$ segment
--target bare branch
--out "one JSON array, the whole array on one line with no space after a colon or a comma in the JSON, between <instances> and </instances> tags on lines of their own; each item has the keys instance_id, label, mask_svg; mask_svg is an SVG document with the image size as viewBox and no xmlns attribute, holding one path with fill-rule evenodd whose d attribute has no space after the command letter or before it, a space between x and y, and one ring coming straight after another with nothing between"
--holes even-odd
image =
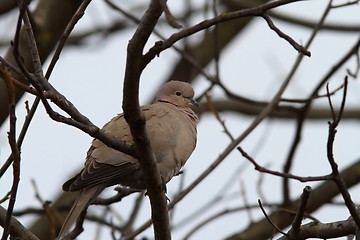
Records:
<instances>
[{"instance_id":1,"label":"bare branch","mask_svg":"<svg viewBox=\"0 0 360 240\"><path fill-rule=\"evenodd\" d=\"M359 73L360 69L360 59L359 52L356 52L355 55L356 61L356 65L357 63L355 70L353 72L349 69L347 69L347 71L348 75L355 79L356 79Z\"/></svg>"},{"instance_id":2,"label":"bare branch","mask_svg":"<svg viewBox=\"0 0 360 240\"><path fill-rule=\"evenodd\" d=\"M228 13L223 13L213 18L205 20L191 27L178 32L173 34L169 38L162 42L156 44L145 54L144 59L146 63L150 62L153 59L166 49L172 46L176 42L180 40L193 34L206 29L219 23L228 21L244 17L255 16L261 16L267 11L273 8L293 2L300 1L298 0L277 0L275 1L269 2L256 7L241 10Z\"/></svg>"},{"instance_id":3,"label":"bare branch","mask_svg":"<svg viewBox=\"0 0 360 240\"><path fill-rule=\"evenodd\" d=\"M32 233L26 228L18 221L13 217L11 217L9 228L10 234L13 237L18 239L29 240L40 240ZM4 219L6 218L7 212L1 205L0 208L0 225L3 226L4 226L5 222Z\"/></svg>"},{"instance_id":4,"label":"bare branch","mask_svg":"<svg viewBox=\"0 0 360 240\"><path fill-rule=\"evenodd\" d=\"M343 237L352 234L354 234L356 226L353 220L349 219L350 220L346 220L333 222L328 223L312 222L302 225L300 231L298 232L297 239L313 239L311 238L325 239ZM280 240L287 240L289 239L284 236L280 238L278 239Z\"/></svg>"},{"instance_id":5,"label":"bare branch","mask_svg":"<svg viewBox=\"0 0 360 240\"><path fill-rule=\"evenodd\" d=\"M304 217L305 216L306 206L308 202L309 196L312 190L310 186L306 186L303 190L303 192L301 196L301 200L300 205L298 209L291 228L287 233L288 239L295 239L293 240L299 239L298 236L298 235L301 230L301 224Z\"/></svg>"},{"instance_id":6,"label":"bare branch","mask_svg":"<svg viewBox=\"0 0 360 240\"><path fill-rule=\"evenodd\" d=\"M358 4L360 1L358 0L351 0L353 1L349 1L346 3L336 5L332 5L332 8L340 8L344 7Z\"/></svg>"},{"instance_id":7,"label":"bare branch","mask_svg":"<svg viewBox=\"0 0 360 240\"><path fill-rule=\"evenodd\" d=\"M10 126L8 134L8 141L11 149L11 153L14 159L13 164L13 181L11 189L10 199L8 205L6 216L3 225L3 229L2 240L6 240L10 232L12 215L16 199L18 187L20 180L20 150L16 143L16 117L15 108L16 104L15 97L15 88L11 80L11 75L9 70L5 68L0 68L0 76L2 76L7 86L8 94L8 105L10 117Z\"/></svg>"},{"instance_id":8,"label":"bare branch","mask_svg":"<svg viewBox=\"0 0 360 240\"><path fill-rule=\"evenodd\" d=\"M289 173L292 166L295 153L299 145L301 137L303 126L307 112L309 109L312 101L312 97L309 98L310 101L305 104L300 111L297 120L297 125L295 135L291 146L285 163L283 169L283 173ZM312 34L309 39L307 44L305 46L306 49L309 49L309 47L312 42L324 23L326 18L330 12L332 0L330 0L323 13L317 25L313 30ZM283 182L283 200L286 205L290 200L290 194L289 179L284 177ZM302 55L300 55L297 62L296 68L288 75L292 77L300 63ZM312 96L316 95L319 88L316 88L316 92L314 89Z\"/></svg>"},{"instance_id":9,"label":"bare branch","mask_svg":"<svg viewBox=\"0 0 360 240\"><path fill-rule=\"evenodd\" d=\"M243 181L240 181L240 189L241 195L243 199L247 215L248 215L248 220L249 218L250 223L254 222L253 217L251 213L251 208L249 207L250 205L248 200L248 196L246 194L246 187Z\"/></svg>"},{"instance_id":10,"label":"bare branch","mask_svg":"<svg viewBox=\"0 0 360 240\"><path fill-rule=\"evenodd\" d=\"M123 229L124 235L128 234L127 233L132 231L135 221L139 214L140 210L140 206L143 201L144 198L143 193L145 192L142 192L142 194L138 194L140 195L136 198L135 203L132 210L128 220L124 226Z\"/></svg>"},{"instance_id":11,"label":"bare branch","mask_svg":"<svg viewBox=\"0 0 360 240\"><path fill-rule=\"evenodd\" d=\"M9 200L10 194L11 196L11 191L8 191L4 196L4 197L0 199L0 204L4 203L5 201Z\"/></svg>"},{"instance_id":12,"label":"bare branch","mask_svg":"<svg viewBox=\"0 0 360 240\"><path fill-rule=\"evenodd\" d=\"M161 0L160 2L162 6L163 10L165 14L166 19L170 26L172 26L174 28L179 29L183 27L182 25L177 22L175 18L172 14L170 10L167 5L166 0Z\"/></svg>"},{"instance_id":13,"label":"bare branch","mask_svg":"<svg viewBox=\"0 0 360 240\"><path fill-rule=\"evenodd\" d=\"M70 34L74 28L75 26L82 17L84 15L85 11L89 4L90 4L91 0L84 0L79 7L72 17L61 36L60 40L56 48L48 68L46 72L45 77L47 79L49 79L52 72L58 60L66 42L68 39Z\"/></svg>"},{"instance_id":14,"label":"bare branch","mask_svg":"<svg viewBox=\"0 0 360 240\"><path fill-rule=\"evenodd\" d=\"M140 76L146 65L142 53L145 45L157 22L163 10L159 1L151 0L148 8L144 14L142 20L128 44L127 50L128 52L124 79L123 100L124 117L129 125L133 139L135 144L135 148L144 178L151 205L151 210L154 227L154 231L155 239L171 239L169 219L167 205L167 199L165 195L165 186L161 179L154 155L151 149L149 140L145 128L145 120L143 114L140 110L138 96ZM124 239L129 239L126 235Z\"/></svg>"},{"instance_id":15,"label":"bare branch","mask_svg":"<svg viewBox=\"0 0 360 240\"><path fill-rule=\"evenodd\" d=\"M213 105L211 96L208 94L206 94L206 105L209 110L213 113L215 117L221 125L223 128L224 133L229 137L231 141L234 141L234 138L226 126L224 120L222 120L220 115L216 110Z\"/></svg>"},{"instance_id":16,"label":"bare branch","mask_svg":"<svg viewBox=\"0 0 360 240\"><path fill-rule=\"evenodd\" d=\"M250 161L255 167L256 170L263 173L267 173L272 175L288 179L294 179L299 181L302 182L318 181L325 180L332 180L332 176L330 175L306 177L303 177L295 175L289 173L285 173L276 171L270 170L261 166L250 156L240 147L237 147L238 151L239 150L243 157L244 157Z\"/></svg>"},{"instance_id":17,"label":"bare branch","mask_svg":"<svg viewBox=\"0 0 360 240\"><path fill-rule=\"evenodd\" d=\"M122 187L116 187L115 189L117 192L117 194L109 198L104 199L99 197L94 200L91 204L94 205L102 205L106 206L120 201L125 197L137 192L141 192L141 190L134 189Z\"/></svg>"},{"instance_id":18,"label":"bare branch","mask_svg":"<svg viewBox=\"0 0 360 240\"><path fill-rule=\"evenodd\" d=\"M276 26L268 15L264 14L262 17L265 19L269 27L278 34L279 37L283 38L287 41L299 52L309 57L311 56L311 53L305 48L299 44L293 39L288 35L283 32L277 27Z\"/></svg>"},{"instance_id":19,"label":"bare branch","mask_svg":"<svg viewBox=\"0 0 360 240\"><path fill-rule=\"evenodd\" d=\"M344 199L346 205L352 217L358 228L360 228L360 217L357 213L355 205L351 198L350 194L344 181L340 175L337 164L334 158L333 151L333 146L337 130L337 127L340 122L345 106L346 99L347 93L347 84L348 86L347 75L344 80L344 84L343 97L341 104L340 110L337 117L333 109L331 101L330 96L328 96L330 108L333 113L333 121L329 123L329 132L327 146L327 154L328 160L331 166L333 179L337 185Z\"/></svg>"},{"instance_id":20,"label":"bare branch","mask_svg":"<svg viewBox=\"0 0 360 240\"><path fill-rule=\"evenodd\" d=\"M284 236L288 236L287 233L284 232L271 220L263 207L263 206L260 199L258 199L258 203L261 210L267 220L272 226L275 230L276 228L276 231L284 235Z\"/></svg>"},{"instance_id":21,"label":"bare branch","mask_svg":"<svg viewBox=\"0 0 360 240\"><path fill-rule=\"evenodd\" d=\"M311 99L294 99L282 98L281 101L291 103L306 103L313 100L320 98L328 97L329 94L330 96L334 95L340 90L343 88L343 84L340 85L340 86L336 88L332 91L330 93L330 91L326 94L318 95L318 94L315 96L310 96Z\"/></svg>"},{"instance_id":22,"label":"bare branch","mask_svg":"<svg viewBox=\"0 0 360 240\"><path fill-rule=\"evenodd\" d=\"M48 219L50 226L50 231L51 237L55 239L56 237L56 227L54 210L53 209L50 202L48 201L44 201L40 195L40 193L36 183L34 179L31 179L31 183L34 189L35 194L35 198L39 201L45 211L47 219Z\"/></svg>"},{"instance_id":23,"label":"bare branch","mask_svg":"<svg viewBox=\"0 0 360 240\"><path fill-rule=\"evenodd\" d=\"M206 219L202 222L194 226L183 238L183 240L189 239L191 236L199 230L206 226L208 224L220 218L220 217L224 217L226 215L232 214L236 213L240 211L244 211L250 209L257 209L259 206L259 204L252 204L254 205L243 206L227 209L222 210L214 214ZM275 204L262 204L263 207L274 207L277 205Z\"/></svg>"},{"instance_id":24,"label":"bare branch","mask_svg":"<svg viewBox=\"0 0 360 240\"><path fill-rule=\"evenodd\" d=\"M311 213L315 211L326 204L329 200L333 198L339 194L339 190L336 185L333 181L325 181L316 187L314 187L309 198L307 206L307 213ZM267 239L273 236L274 231L273 227L269 225L268 221L266 219L262 219L249 226L235 235L241 235L245 239ZM279 208L269 213L269 219L276 219L277 226L282 229L292 224L294 218L294 214L283 211L283 209L291 210L295 212L298 208L302 198L296 198L298 199L292 200L283 206L279 206ZM349 189L359 183L359 177L353 178L354 174L358 177L358 167L360 167L360 160L358 160L350 166L340 172L341 176L344 180ZM333 229L338 232L342 232L342 236L346 236L350 232L342 231L340 227L338 230ZM232 239L231 237L226 239Z\"/></svg>"}]
</instances>

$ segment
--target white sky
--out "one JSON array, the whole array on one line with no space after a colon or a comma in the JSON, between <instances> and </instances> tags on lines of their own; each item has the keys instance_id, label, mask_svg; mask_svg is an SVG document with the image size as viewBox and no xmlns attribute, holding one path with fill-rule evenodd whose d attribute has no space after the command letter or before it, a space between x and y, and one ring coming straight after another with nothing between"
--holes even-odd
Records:
<instances>
[{"instance_id":1,"label":"white sky","mask_svg":"<svg viewBox=\"0 0 360 240\"><path fill-rule=\"evenodd\" d=\"M125 67L126 45L134 30L129 29L103 40L95 39L86 47L68 49L63 52L50 81L62 93L86 116L100 127L117 113L121 112L122 92L122 81ZM22 209L29 206L41 207L35 198L29 179L35 179L43 199L52 200L62 191L61 186L83 163L91 138L77 129L52 121L45 113L43 107L39 107L22 148L22 170L16 209ZM275 93L296 59L296 51L284 40L271 31L263 19L258 18L254 20L246 30L234 40L221 55L220 69L222 79L226 85L238 94L260 100L269 100ZM180 221L213 198L239 166L245 166L229 187L228 193L240 193L240 181L245 184L248 201L253 204L260 197L256 189L259 174L237 151L233 151L221 165L201 184L177 206L175 214L175 223ZM318 81L327 71L355 42L359 35L325 31L319 34L311 47L312 57L304 60L284 96L296 98L305 98ZM242 147L260 163L276 170L281 169L294 133L294 121L275 121L265 120L255 131L241 143ZM295 174L304 175L319 175L329 173L329 166L326 159L327 120L306 123L303 135L303 140L297 152L293 169ZM220 125L210 114L202 117L198 130L198 146L185 167L185 186L202 173L218 156L229 142ZM150 63L142 76L140 94L141 103L145 105L179 58L175 51L167 50ZM341 169L347 166L359 157L358 141L360 134L359 121L344 121L340 125L335 145L336 159ZM249 225L247 213L243 212L227 216L213 222L194 235L192 239L218 239L239 231ZM317 21L328 1L306 1L281 8L281 11ZM108 21L118 15L103 7L103 2L93 1L78 28L82 29ZM243 205L243 198L238 197L221 202L185 227L173 232L173 239L181 239L194 224L220 210ZM221 115L234 136L238 136L247 128L254 117L227 113ZM360 23L359 5L338 10L333 10L328 18L329 22ZM270 202L277 201L281 198L281 181L277 177L266 175L262 187L266 200ZM307 29L285 24L275 19L276 25L300 43L305 43L311 32ZM323 208L315 214L318 219L325 222L347 218L348 214L343 208ZM359 106L359 95L360 85L358 79L349 83L348 106ZM6 141L7 124L0 129L0 165L6 160L9 154L9 148ZM332 80L330 87L336 88L346 75L346 68L354 69L356 61L350 61ZM129 198L113 205L120 214L126 214L131 208L131 196ZM0 197L9 190L11 183L11 171L8 171L0 185ZM316 186L312 183L303 184L292 182L292 198L300 195L305 185ZM200 76L194 84L195 90L199 93L209 84ZM178 190L179 176L168 184L169 197ZM24 104L20 103L17 108L19 127L24 119ZM78 239L88 239L93 235L91 227L85 226L85 231ZM149 216L148 208L143 208L138 224L145 222ZM169 6L175 14L182 6L176 1L169 1ZM352 190L354 201L359 202L359 186ZM176 30L166 28L159 29L167 36ZM32 216L19 219L26 225L31 223ZM259 209L252 212L255 219L263 216ZM31 103L34 98L26 94L20 102L27 100ZM98 207L90 207L90 211L99 213L103 210ZM334 102L338 105L341 94L334 96ZM214 97L222 95L219 90L215 90ZM209 66L207 70L214 73L214 66ZM126 1L122 4L132 5L133 1ZM155 38L151 38L149 46L154 44ZM147 231L146 236L151 237L153 232ZM317 101L325 105L327 101ZM105 232L103 240L109 236Z\"/></svg>"}]
</instances>

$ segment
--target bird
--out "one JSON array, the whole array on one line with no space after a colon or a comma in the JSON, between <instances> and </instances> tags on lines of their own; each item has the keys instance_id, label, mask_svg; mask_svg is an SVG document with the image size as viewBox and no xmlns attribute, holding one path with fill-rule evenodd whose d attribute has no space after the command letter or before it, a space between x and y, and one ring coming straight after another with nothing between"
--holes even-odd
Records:
<instances>
[{"instance_id":1,"label":"bird","mask_svg":"<svg viewBox=\"0 0 360 240\"><path fill-rule=\"evenodd\" d=\"M198 117L191 108L193 105L200 106L194 98L194 90L189 83L181 81L173 80L164 84L160 90L155 101L151 104L140 107L146 121L145 127L161 178L164 184L168 183L174 176L178 174L196 147L197 137L197 129ZM146 189L145 183L138 159L117 150L110 148L98 139L94 139L87 153L83 169L75 176L63 184L63 190L72 192L80 191L70 211L63 224L57 239L64 239L69 232L71 227L80 215L103 190L107 187L120 184L119 185L136 189ZM113 137L124 141L128 144L132 145L134 144L130 129L124 117L124 114L119 114L106 123L102 129L109 137Z\"/></svg>"}]
</instances>

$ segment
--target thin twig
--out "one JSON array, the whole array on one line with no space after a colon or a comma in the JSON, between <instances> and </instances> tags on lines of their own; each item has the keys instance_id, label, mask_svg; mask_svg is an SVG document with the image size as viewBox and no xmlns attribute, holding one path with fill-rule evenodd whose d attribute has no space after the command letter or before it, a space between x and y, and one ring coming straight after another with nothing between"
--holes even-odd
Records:
<instances>
[{"instance_id":1,"label":"thin twig","mask_svg":"<svg viewBox=\"0 0 360 240\"><path fill-rule=\"evenodd\" d=\"M185 29L173 34L166 40L160 43L155 44L144 56L145 63L148 63L166 49L170 47L179 40L206 29L215 25L222 22L226 22L232 20L244 17L256 16L260 16L264 15L267 11L276 7L294 2L301 1L299 0L275 0L277 1L272 1L252 8L248 8L228 13L224 13L220 15L210 19L205 20L189 28Z\"/></svg>"},{"instance_id":2,"label":"thin twig","mask_svg":"<svg viewBox=\"0 0 360 240\"><path fill-rule=\"evenodd\" d=\"M351 0L353 1L349 1L346 3L336 5L332 5L331 8L335 9L336 8L340 8L353 5L358 4L360 1L360 0Z\"/></svg>"},{"instance_id":3,"label":"thin twig","mask_svg":"<svg viewBox=\"0 0 360 240\"><path fill-rule=\"evenodd\" d=\"M75 26L82 17L84 15L85 11L89 4L90 4L91 0L84 0L79 7L67 25L54 52L53 56L51 60L48 68L46 72L45 77L47 79L49 79L52 72L58 60L66 42Z\"/></svg>"},{"instance_id":4,"label":"thin twig","mask_svg":"<svg viewBox=\"0 0 360 240\"><path fill-rule=\"evenodd\" d=\"M350 69L346 69L347 72L349 76L350 76L355 79L356 79L359 73L360 69L360 57L359 52L356 52L355 55L356 60L356 64L357 64L354 72L353 73Z\"/></svg>"},{"instance_id":5,"label":"thin twig","mask_svg":"<svg viewBox=\"0 0 360 240\"><path fill-rule=\"evenodd\" d=\"M355 205L351 198L351 196L344 181L340 175L337 164L334 158L333 151L333 146L337 130L336 130L341 120L345 105L347 93L348 80L346 75L344 82L343 96L339 112L337 117L333 109L330 96L328 97L331 110L333 114L333 120L329 124L329 132L327 146L327 155L330 166L331 166L333 179L337 185L342 195L346 205L352 217L358 228L360 228L360 218L357 213Z\"/></svg>"},{"instance_id":6,"label":"thin twig","mask_svg":"<svg viewBox=\"0 0 360 240\"><path fill-rule=\"evenodd\" d=\"M318 85L310 96L309 100L298 113L297 120L297 125L296 130L289 152L287 156L286 161L283 167L283 173L289 173L293 164L294 157L297 150L300 142L305 119L310 108L312 101L312 97L317 95L320 88ZM329 13L331 8L332 0L330 0L323 13L318 23L315 27L305 47L307 49L309 49L310 45L319 31L319 30L324 24L325 20ZM283 182L283 201L285 205L290 201L290 192L289 179L284 177ZM299 58L302 58L303 55L299 55Z\"/></svg>"},{"instance_id":7,"label":"thin twig","mask_svg":"<svg viewBox=\"0 0 360 240\"><path fill-rule=\"evenodd\" d=\"M272 223L274 222L270 219L265 210L264 207L263 207L260 199L258 199L258 203L261 210L264 215L268 221L277 231L285 236L287 236L287 233L283 232L280 228L277 227L275 223Z\"/></svg>"},{"instance_id":8,"label":"thin twig","mask_svg":"<svg viewBox=\"0 0 360 240\"><path fill-rule=\"evenodd\" d=\"M330 96L334 95L340 90L343 88L343 84L341 84L341 85L332 91L328 93L324 94L317 94L313 96L310 96L310 98L302 99L296 99L282 98L281 100L282 102L295 103L308 103L308 102L316 99L328 97L329 94Z\"/></svg>"},{"instance_id":9,"label":"thin twig","mask_svg":"<svg viewBox=\"0 0 360 240\"><path fill-rule=\"evenodd\" d=\"M162 6L163 10L165 14L166 19L170 26L172 26L174 28L179 29L183 27L180 23L178 23L176 19L171 12L167 5L167 1L165 0L161 0L160 2Z\"/></svg>"},{"instance_id":10,"label":"thin twig","mask_svg":"<svg viewBox=\"0 0 360 240\"><path fill-rule=\"evenodd\" d=\"M217 112L212 103L212 99L210 95L208 94L206 94L206 104L208 109L213 113L215 117L221 125L223 129L223 132L229 137L231 141L234 141L234 138L229 130L225 124L225 123L224 119L223 121L219 113Z\"/></svg>"},{"instance_id":11,"label":"thin twig","mask_svg":"<svg viewBox=\"0 0 360 240\"><path fill-rule=\"evenodd\" d=\"M190 231L181 239L184 240L188 239L198 231L202 229L202 227L208 226L208 224L226 215L232 214L249 209L256 209L260 206L257 204L252 204L252 205L236 207L222 210L219 211L210 216L209 217L198 224L194 225ZM278 205L274 204L263 204L263 206L270 207L275 207Z\"/></svg>"},{"instance_id":12,"label":"thin twig","mask_svg":"<svg viewBox=\"0 0 360 240\"><path fill-rule=\"evenodd\" d=\"M175 45L172 45L171 48L173 49L181 55L193 68L207 79L211 81L212 82L214 77L208 74L197 60L187 52L183 50ZM119 12L136 24L138 24L142 21L132 14L126 11L119 6L114 4L114 3L109 0L105 0L105 1L110 7ZM163 41L166 39L158 30L154 29L153 33Z\"/></svg>"},{"instance_id":13,"label":"thin twig","mask_svg":"<svg viewBox=\"0 0 360 240\"><path fill-rule=\"evenodd\" d=\"M11 193L11 191L8 191L4 196L4 197L0 199L0 204L4 203L5 201L9 200Z\"/></svg>"},{"instance_id":14,"label":"thin twig","mask_svg":"<svg viewBox=\"0 0 360 240\"><path fill-rule=\"evenodd\" d=\"M345 220L327 223L323 223L315 221L302 225L297 239L335 239L333 238L339 239L340 237L344 237L355 233L356 227L352 219L347 219L349 220ZM283 236L277 239L280 240L289 240L288 236ZM345 238L340 238L343 239Z\"/></svg>"},{"instance_id":15,"label":"thin twig","mask_svg":"<svg viewBox=\"0 0 360 240\"><path fill-rule=\"evenodd\" d=\"M213 32L214 32L213 36L214 46L213 50L214 52L215 70L215 77L216 81L220 81L220 53L219 34L219 29L218 25L215 25ZM214 16L216 16L218 15L217 4L217 0L213 0L212 3L212 8Z\"/></svg>"},{"instance_id":16,"label":"thin twig","mask_svg":"<svg viewBox=\"0 0 360 240\"><path fill-rule=\"evenodd\" d=\"M332 180L332 175L316 176L303 177L287 173L276 171L271 170L261 166L239 146L239 147L236 148L239 150L243 157L244 157L250 161L254 166L256 170L263 173L267 173L272 175L284 178L297 180L301 182L321 181L322 180Z\"/></svg>"},{"instance_id":17,"label":"thin twig","mask_svg":"<svg viewBox=\"0 0 360 240\"><path fill-rule=\"evenodd\" d=\"M124 235L128 234L126 233L132 231L135 221L138 216L140 211L141 203L143 202L144 196L144 192L140 193L142 194L139 194L135 201L135 203L132 210L130 215L129 218L126 223L123 227L123 231L121 232L125 233L122 235Z\"/></svg>"},{"instance_id":18,"label":"thin twig","mask_svg":"<svg viewBox=\"0 0 360 240\"><path fill-rule=\"evenodd\" d=\"M240 190L242 198L243 198L244 204L248 218L250 222L250 225L253 221L254 222L250 206L247 196L246 191L246 187L243 181L240 181Z\"/></svg>"},{"instance_id":19,"label":"thin twig","mask_svg":"<svg viewBox=\"0 0 360 240\"><path fill-rule=\"evenodd\" d=\"M14 160L12 166L13 164L13 180L12 184L10 197L8 205L7 211L3 228L2 240L6 240L10 232L10 225L13 211L16 199L18 187L20 180L20 150L16 143L16 116L15 109L16 105L15 94L15 88L11 80L10 73L8 69L4 68L0 68L1 74L6 84L8 93L8 106L10 119L10 125L8 135L8 140Z\"/></svg>"},{"instance_id":20,"label":"thin twig","mask_svg":"<svg viewBox=\"0 0 360 240\"><path fill-rule=\"evenodd\" d=\"M31 183L33 187L35 193L35 197L40 203L45 211L47 219L48 219L50 227L50 233L53 239L54 238L55 240L56 234L56 226L54 212L51 205L49 201L44 201L41 196L38 188L36 183L34 179L31 179Z\"/></svg>"},{"instance_id":21,"label":"thin twig","mask_svg":"<svg viewBox=\"0 0 360 240\"><path fill-rule=\"evenodd\" d=\"M14 56L22 72L37 90L41 100L47 112L52 119L56 121L65 123L72 126L79 128L93 137L98 139L110 147L123 152L134 157L137 157L134 147L129 145L125 142L118 139L111 138L107 136L87 118L78 111L73 104L51 86L43 75L42 68L37 49L36 42L29 19L26 13L24 15L24 23L26 27L28 35L28 44L33 61L35 72L34 76L29 73L26 69L19 53L19 34L15 35L14 46ZM53 110L47 101L45 94L45 90L49 94L52 101L60 108L72 117L70 118L65 117ZM21 29L19 25L17 29Z\"/></svg>"},{"instance_id":22,"label":"thin twig","mask_svg":"<svg viewBox=\"0 0 360 240\"><path fill-rule=\"evenodd\" d=\"M210 208L217 204L220 204L222 200L228 200L232 198L228 195L226 195L226 192L229 191L231 184L233 184L237 182L238 177L245 168L244 169L244 164L242 164L236 169L234 171L230 177L222 184L222 186L218 192L214 194L214 197L210 199L206 202L204 202L201 207L194 211L190 214L179 221L174 225L172 229L176 230L184 226L190 222L198 218L203 214L207 212L205 211ZM176 196L174 200L176 200L178 196ZM169 207L171 206L170 204Z\"/></svg>"},{"instance_id":23,"label":"thin twig","mask_svg":"<svg viewBox=\"0 0 360 240\"><path fill-rule=\"evenodd\" d=\"M266 21L269 27L278 34L278 36L284 39L290 43L297 51L309 57L311 56L311 53L305 48L299 44L292 38L288 35L283 32L277 27L276 26L268 15L265 14L261 16L266 20Z\"/></svg>"},{"instance_id":24,"label":"thin twig","mask_svg":"<svg viewBox=\"0 0 360 240\"><path fill-rule=\"evenodd\" d=\"M27 86L27 89L22 83L17 81L18 80L13 79L14 85L28 92L38 96L34 101L30 109L27 110L27 114L18 138L17 143L18 148L20 148L24 139L29 126L37 109L40 99L37 92L33 91L34 88ZM65 42L70 33L78 19L78 12L72 19L67 26L62 38L59 43L56 49L53 57L50 63L47 71L44 78L48 79L49 78L62 49ZM12 71L16 72L17 74L22 75L25 79L26 77L19 68L16 67L7 62L7 61L0 56L0 61L10 67ZM13 160L11 154L7 160L1 168L0 171L0 178L4 174L7 168L9 167ZM83 1L83 2L79 8L80 10L84 11L86 6L87 1ZM51 97L46 93L44 93L45 97ZM15 46L18 44L14 44Z\"/></svg>"}]
</instances>

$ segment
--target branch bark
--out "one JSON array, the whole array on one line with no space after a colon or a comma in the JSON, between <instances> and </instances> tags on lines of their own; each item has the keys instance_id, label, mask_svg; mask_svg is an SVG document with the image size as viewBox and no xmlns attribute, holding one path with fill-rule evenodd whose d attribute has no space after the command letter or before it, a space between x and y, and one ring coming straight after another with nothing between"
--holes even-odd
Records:
<instances>
[{"instance_id":1,"label":"branch bark","mask_svg":"<svg viewBox=\"0 0 360 240\"><path fill-rule=\"evenodd\" d=\"M129 42L127 50L127 60L124 80L123 101L124 116L130 127L131 133L135 144L135 148L147 188L147 193L150 199L155 239L162 239L166 240L171 239L170 227L167 206L167 199L165 195L165 186L161 179L154 155L152 151L145 127L145 119L142 112L140 111L138 95L140 77L143 70L147 64L144 60L142 53L146 43L152 32L159 18L163 11L160 1L152 0L150 4L133 36Z\"/></svg>"},{"instance_id":2,"label":"branch bark","mask_svg":"<svg viewBox=\"0 0 360 240\"><path fill-rule=\"evenodd\" d=\"M266 107L267 103L265 102L249 103L251 102L233 100L214 100L212 103L217 112L232 112L240 114L251 115L257 115ZM301 108L290 106L276 106L268 116L272 118L288 119L289 120L297 118L301 111ZM307 112L306 119L313 120L322 120L331 119L331 113L328 108L314 107ZM345 109L343 115L343 121L348 120L356 120L360 118L360 109ZM200 114L211 113L211 110L205 105L207 104L202 104L200 108Z\"/></svg>"},{"instance_id":3,"label":"branch bark","mask_svg":"<svg viewBox=\"0 0 360 240\"><path fill-rule=\"evenodd\" d=\"M11 236L17 239L28 240L38 240L38 238L30 231L26 228L18 221L13 217L11 217L10 224L10 232ZM0 225L3 226L4 226L4 222L6 217L7 210L5 210L1 205L0 208Z\"/></svg>"},{"instance_id":4,"label":"branch bark","mask_svg":"<svg viewBox=\"0 0 360 240\"><path fill-rule=\"evenodd\" d=\"M56 44L68 23L80 5L82 1L66 0L61 1L53 0L41 0L32 15L35 32L35 36L38 46L41 61L44 62L56 45ZM28 51L26 40L26 32L21 30L20 43L20 53L24 60L26 68L33 71L31 58ZM1 78L0 83L0 106L5 106L7 101L8 95L4 81ZM10 46L6 55L5 59L15 66L16 64L15 60L12 54L12 50ZM0 115L0 126L7 117L9 112L5 108L1 108ZM17 103L24 93L23 90L16 89L16 101ZM26 80L18 75L15 76L15 78L26 84L30 84Z\"/></svg>"},{"instance_id":5,"label":"branch bark","mask_svg":"<svg viewBox=\"0 0 360 240\"><path fill-rule=\"evenodd\" d=\"M307 203L306 210L307 213L311 213L323 206L340 193L338 188L333 181L326 181L312 190ZM274 235L274 229L266 219L263 219L252 224L242 231L226 238L228 240L260 240L267 239ZM290 210L292 212L296 212L301 202L301 198L291 201L287 204L281 206L276 210L269 214L269 217L281 230L291 225L295 216L288 211L282 211L282 209ZM360 158L352 165L340 172L340 175L348 189L354 186L360 182ZM346 236L349 231L344 231L342 236Z\"/></svg>"}]
</instances>

